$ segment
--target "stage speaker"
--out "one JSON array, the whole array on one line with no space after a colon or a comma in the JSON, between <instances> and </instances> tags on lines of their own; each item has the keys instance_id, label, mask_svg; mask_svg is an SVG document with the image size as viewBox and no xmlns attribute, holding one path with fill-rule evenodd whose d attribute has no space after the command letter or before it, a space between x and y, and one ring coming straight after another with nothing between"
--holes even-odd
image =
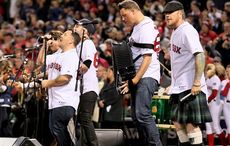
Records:
<instances>
[{"instance_id":1,"label":"stage speaker","mask_svg":"<svg viewBox=\"0 0 230 146\"><path fill-rule=\"evenodd\" d=\"M124 138L123 131L120 129L95 129L98 140L100 146L123 146L124 144Z\"/></svg>"},{"instance_id":2,"label":"stage speaker","mask_svg":"<svg viewBox=\"0 0 230 146\"><path fill-rule=\"evenodd\" d=\"M43 146L35 139L30 139L26 137L22 137L24 136L17 138L0 138L0 146Z\"/></svg>"}]
</instances>

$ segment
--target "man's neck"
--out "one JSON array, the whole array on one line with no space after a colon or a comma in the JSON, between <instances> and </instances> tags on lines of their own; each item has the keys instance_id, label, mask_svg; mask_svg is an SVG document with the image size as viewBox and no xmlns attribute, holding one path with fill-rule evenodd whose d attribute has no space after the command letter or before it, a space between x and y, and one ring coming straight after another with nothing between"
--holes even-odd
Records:
<instances>
[{"instance_id":1,"label":"man's neck","mask_svg":"<svg viewBox=\"0 0 230 146\"><path fill-rule=\"evenodd\" d=\"M143 21L145 16L140 12L138 10L137 14L137 18L135 24L134 22L134 26L137 25L142 21Z\"/></svg>"},{"instance_id":2,"label":"man's neck","mask_svg":"<svg viewBox=\"0 0 230 146\"><path fill-rule=\"evenodd\" d=\"M186 21L184 19L180 19L175 26L174 29L175 30Z\"/></svg>"},{"instance_id":3,"label":"man's neck","mask_svg":"<svg viewBox=\"0 0 230 146\"><path fill-rule=\"evenodd\" d=\"M76 48L73 46L68 46L64 48L63 47L63 52L66 52L70 50Z\"/></svg>"}]
</instances>

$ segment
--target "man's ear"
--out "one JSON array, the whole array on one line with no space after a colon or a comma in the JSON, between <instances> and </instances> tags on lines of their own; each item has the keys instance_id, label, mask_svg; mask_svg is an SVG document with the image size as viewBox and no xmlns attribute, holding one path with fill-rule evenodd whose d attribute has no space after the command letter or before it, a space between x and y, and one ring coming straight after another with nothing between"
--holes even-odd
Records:
<instances>
[{"instance_id":1,"label":"man's ear","mask_svg":"<svg viewBox=\"0 0 230 146\"><path fill-rule=\"evenodd\" d=\"M129 10L133 13L131 14L135 14L135 11L137 10L134 9Z\"/></svg>"},{"instance_id":2,"label":"man's ear","mask_svg":"<svg viewBox=\"0 0 230 146\"><path fill-rule=\"evenodd\" d=\"M88 30L87 29L83 27L84 33L85 34L89 35L88 34Z\"/></svg>"}]
</instances>

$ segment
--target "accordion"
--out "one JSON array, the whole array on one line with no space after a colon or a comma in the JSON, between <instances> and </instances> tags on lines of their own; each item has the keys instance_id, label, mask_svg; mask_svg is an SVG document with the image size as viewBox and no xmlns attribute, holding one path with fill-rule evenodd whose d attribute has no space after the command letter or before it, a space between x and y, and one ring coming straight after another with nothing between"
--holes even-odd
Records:
<instances>
[{"instance_id":1,"label":"accordion","mask_svg":"<svg viewBox=\"0 0 230 146\"><path fill-rule=\"evenodd\" d=\"M120 82L132 79L135 75L136 73L134 65L134 62L132 56L132 52L130 46L124 41L120 43L113 43L112 46L113 50L112 55L112 60L114 72L115 79L116 83L116 87L117 87L122 84Z\"/></svg>"}]
</instances>

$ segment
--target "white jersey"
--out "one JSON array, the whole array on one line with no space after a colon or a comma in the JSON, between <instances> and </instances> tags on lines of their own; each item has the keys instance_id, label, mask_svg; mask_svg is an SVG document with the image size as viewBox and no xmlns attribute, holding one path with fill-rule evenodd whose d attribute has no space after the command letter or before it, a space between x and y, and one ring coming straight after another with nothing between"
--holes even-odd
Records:
<instances>
[{"instance_id":1,"label":"white jersey","mask_svg":"<svg viewBox=\"0 0 230 146\"><path fill-rule=\"evenodd\" d=\"M212 93L212 90L217 90L218 92L217 96L213 99L220 101L220 96L219 98L220 94L220 88L221 82L218 76L216 75L212 76L212 77L207 79L206 81L207 87L208 91L207 89L208 93L207 91L208 95L207 93L208 98Z\"/></svg>"},{"instance_id":2,"label":"white jersey","mask_svg":"<svg viewBox=\"0 0 230 146\"><path fill-rule=\"evenodd\" d=\"M88 39L83 42L83 45L81 57L81 60L82 64L85 60L91 60L92 62L88 70L83 76L83 94L87 92L92 91L96 92L97 96L99 93L99 86L98 79L96 75L96 71L98 66L98 53L94 44L92 40L91 40ZM81 45L81 41L77 46L77 51L79 57L80 55Z\"/></svg>"},{"instance_id":3,"label":"white jersey","mask_svg":"<svg viewBox=\"0 0 230 146\"><path fill-rule=\"evenodd\" d=\"M223 80L221 83L221 91L223 91L226 85L229 81L229 79L225 79L227 80ZM228 91L228 93L226 97L224 98L229 101L230 101L230 91Z\"/></svg>"},{"instance_id":4,"label":"white jersey","mask_svg":"<svg viewBox=\"0 0 230 146\"><path fill-rule=\"evenodd\" d=\"M177 29L172 32L170 43L170 49L171 69L172 69L171 76L172 76L171 89L170 93L173 94L177 94L187 90L191 89L193 84L195 73L195 59L194 54L198 52L203 52L203 49L200 43L199 36L198 32L195 29L192 25L187 22L182 23ZM201 90L206 94L207 94L207 88L206 86L204 74L203 74L201 78L201 86L202 86Z\"/></svg>"},{"instance_id":5,"label":"white jersey","mask_svg":"<svg viewBox=\"0 0 230 146\"><path fill-rule=\"evenodd\" d=\"M229 113L230 109L230 101L229 103L230 99L230 91L228 91L227 95L224 99L225 101L223 107L223 113L225 121L227 128L227 133L230 134L230 117ZM226 85L229 81L229 79L225 79L227 80L223 80L221 83L221 91L223 91L225 89Z\"/></svg>"},{"instance_id":6,"label":"white jersey","mask_svg":"<svg viewBox=\"0 0 230 146\"><path fill-rule=\"evenodd\" d=\"M145 17L143 21L142 21L134 27L131 35L129 39L131 42L133 41L137 43L155 44L154 43L159 33L153 22L149 17ZM142 78L146 77L150 77L156 79L158 82L159 84L160 76L160 66L157 54L153 49L143 48L138 48L133 46L131 47L133 59L135 59L137 56L147 54L152 54L152 60L147 70L142 77ZM143 57L141 57L134 63L136 71L138 71L140 67L143 60Z\"/></svg>"},{"instance_id":7,"label":"white jersey","mask_svg":"<svg viewBox=\"0 0 230 146\"><path fill-rule=\"evenodd\" d=\"M75 49L72 49L62 53L56 53L51 55L47 55L46 66L47 64L48 78L50 80L55 79L60 75L68 75L72 76L72 77L69 83L65 85L57 87L52 87L48 89L49 103L49 109L51 109L64 106L71 106L75 108L75 110L77 110L79 102L79 98L80 94L78 89L78 92L75 92L75 88L77 71L78 63L79 60Z\"/></svg>"},{"instance_id":8,"label":"white jersey","mask_svg":"<svg viewBox=\"0 0 230 146\"><path fill-rule=\"evenodd\" d=\"M209 134L213 133L220 134L222 132L222 128L220 126L220 116L222 112L223 108L223 107L220 101L220 88L221 82L218 76L216 75L215 75L210 78L209 77L206 81L208 92L207 96L209 97L212 93L212 90L217 90L218 92L217 96L208 104L209 106L209 110L211 114L213 122L204 124L206 125L206 133Z\"/></svg>"}]
</instances>

